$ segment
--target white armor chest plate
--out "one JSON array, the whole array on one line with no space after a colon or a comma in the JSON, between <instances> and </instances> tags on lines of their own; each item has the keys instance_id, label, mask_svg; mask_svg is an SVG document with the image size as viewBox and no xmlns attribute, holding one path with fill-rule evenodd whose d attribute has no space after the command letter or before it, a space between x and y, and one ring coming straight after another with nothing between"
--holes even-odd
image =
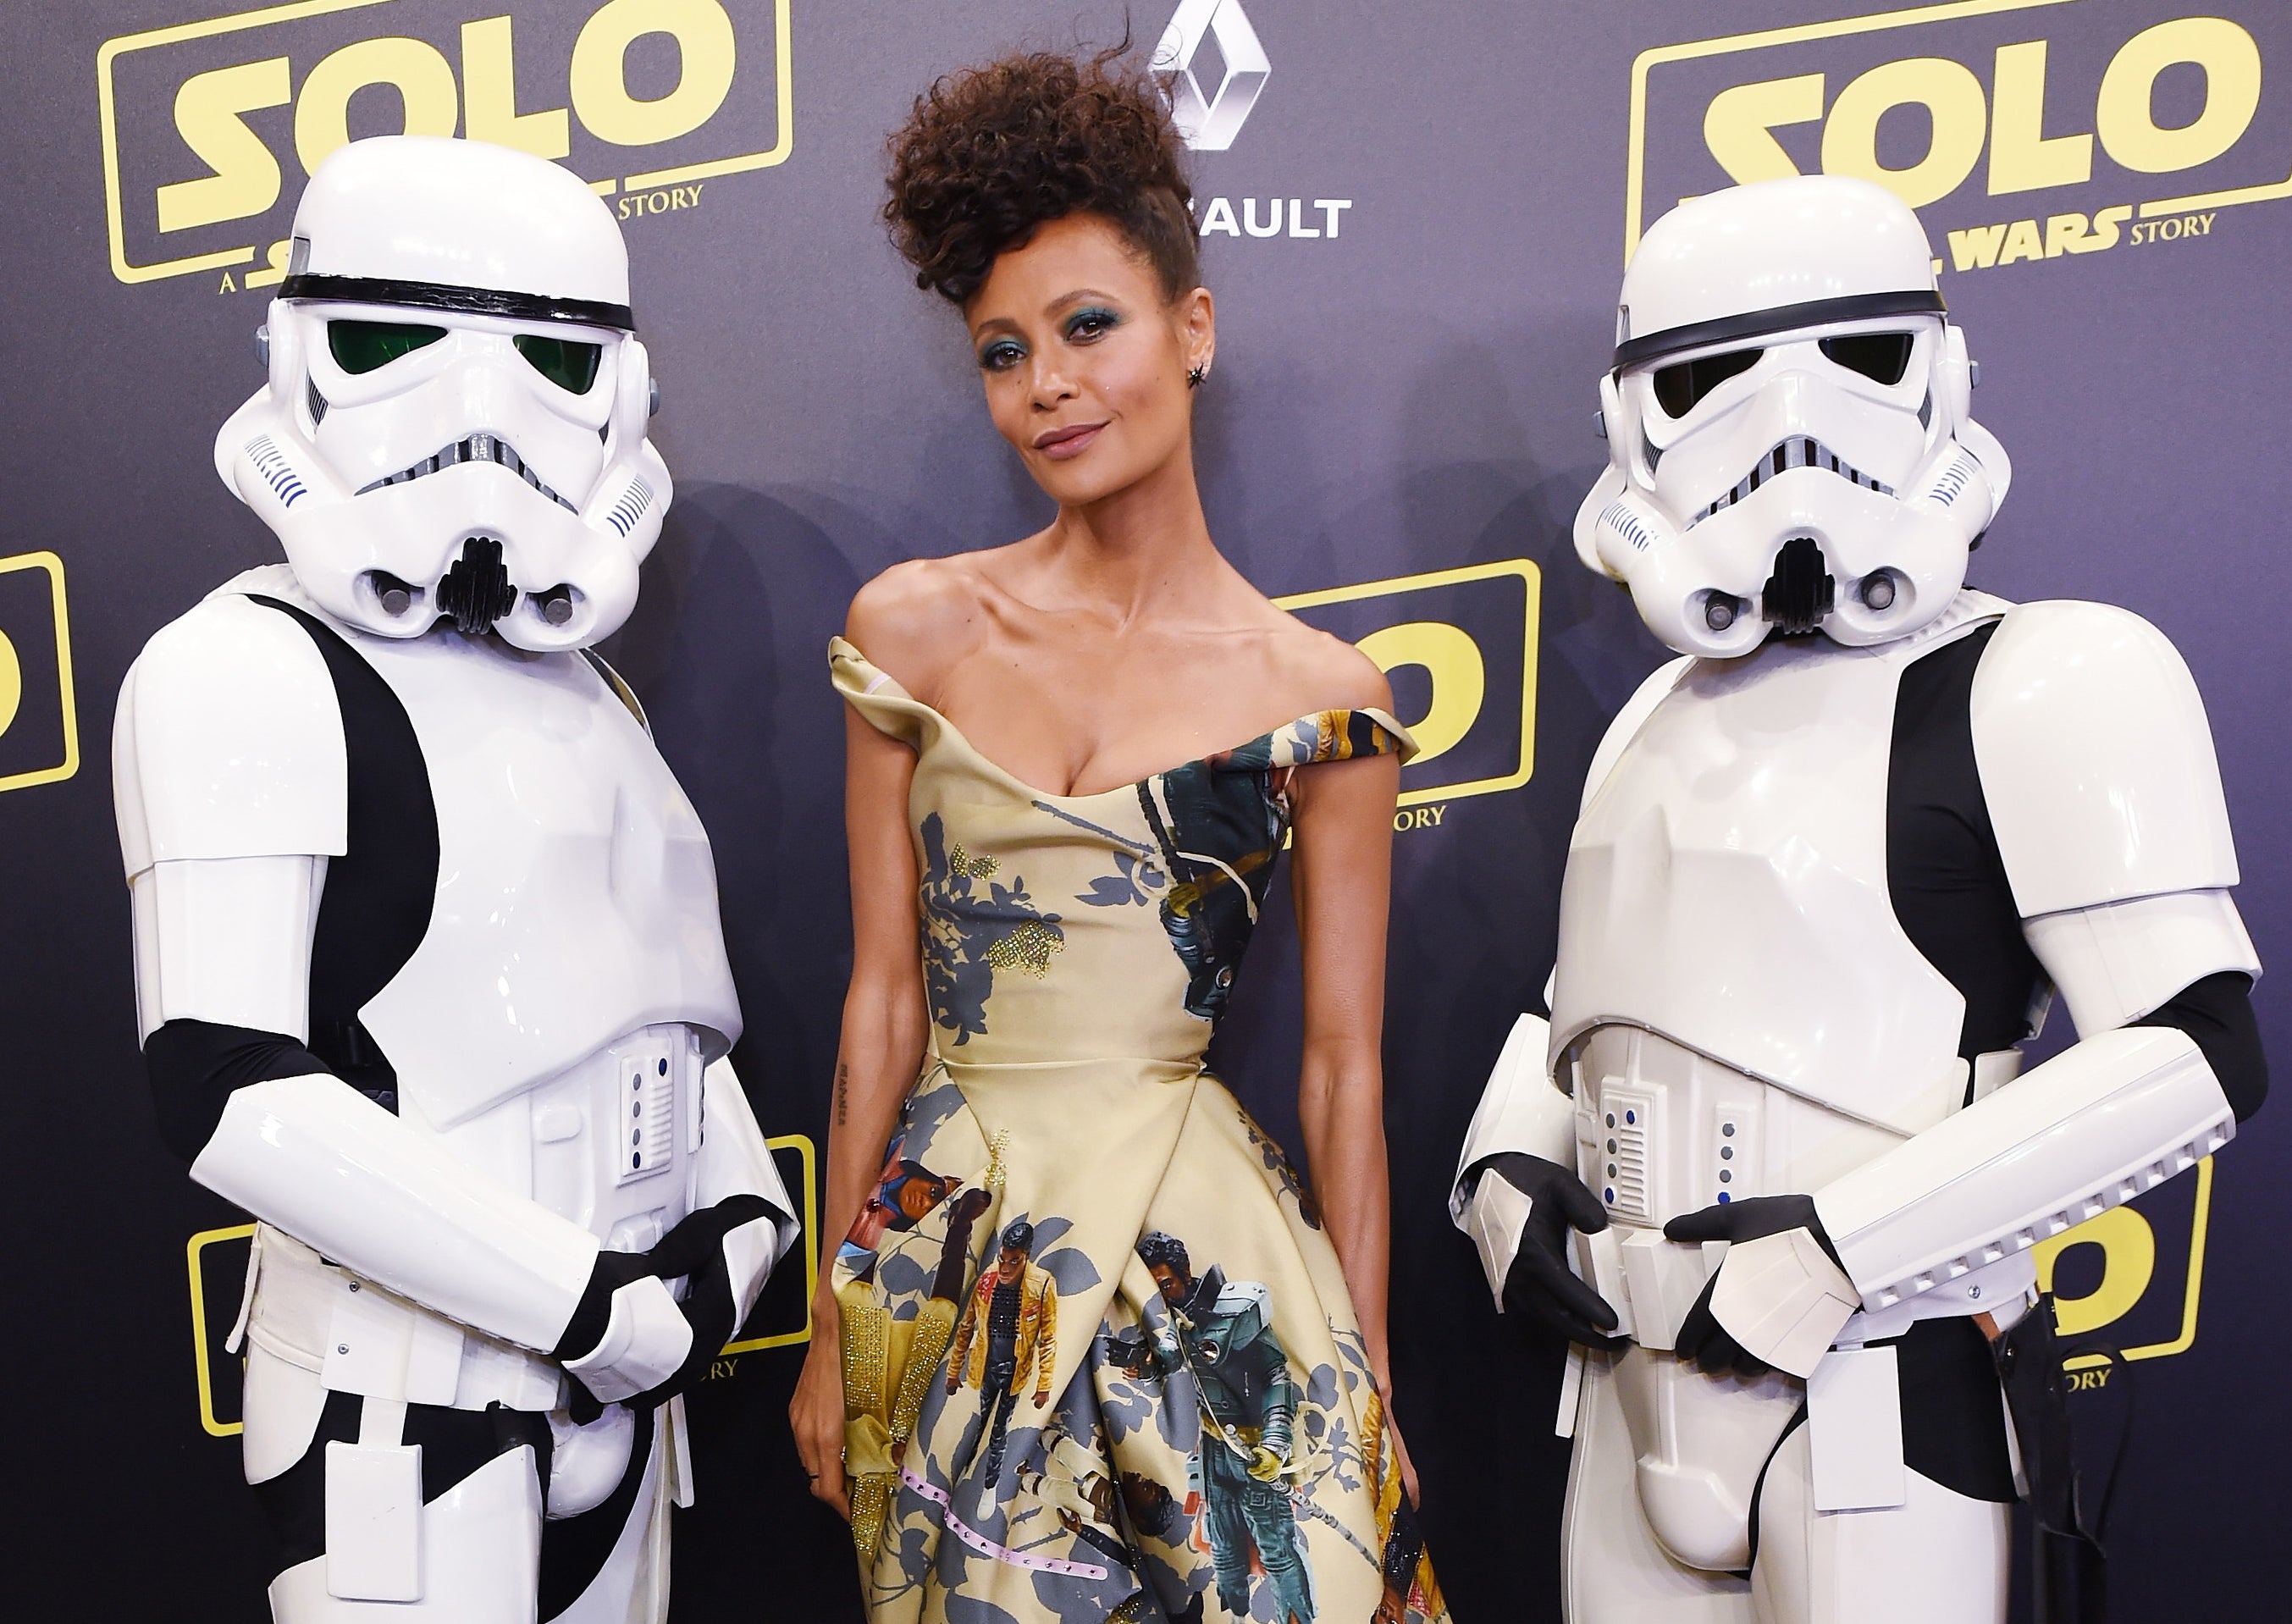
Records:
<instances>
[{"instance_id":1,"label":"white armor chest plate","mask_svg":"<svg viewBox=\"0 0 2292 1624\"><path fill-rule=\"evenodd\" d=\"M1901 1135L1931 1127L1963 1103L1967 1069L1957 1055L1964 999L1912 945L1895 917L1885 882L1886 793L1897 682L1909 660L2005 607L1970 592L1924 633L1876 649L1846 649L1820 639L1770 642L1738 660L1697 662L1653 710L1590 797L1574 831L1563 886L1552 1030L1555 1077L1570 1046L1603 1025L1643 1029L1810 1104Z\"/></svg>"},{"instance_id":2,"label":"white armor chest plate","mask_svg":"<svg viewBox=\"0 0 2292 1624\"><path fill-rule=\"evenodd\" d=\"M431 926L411 959L360 1013L398 1074L401 1114L441 1136L464 1159L625 1249L641 1249L689 1208L703 1069L739 1035L739 1014L721 936L712 854L697 815L645 731L593 667L578 654L535 655L441 632L399 642L345 633L403 702L425 759L439 826L440 860Z\"/></svg>"}]
</instances>

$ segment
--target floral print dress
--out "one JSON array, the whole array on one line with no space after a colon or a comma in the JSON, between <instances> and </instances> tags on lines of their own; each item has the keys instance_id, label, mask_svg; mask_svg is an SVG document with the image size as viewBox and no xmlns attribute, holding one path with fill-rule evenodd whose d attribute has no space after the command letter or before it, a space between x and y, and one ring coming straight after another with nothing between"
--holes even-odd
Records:
<instances>
[{"instance_id":1,"label":"floral print dress","mask_svg":"<svg viewBox=\"0 0 2292 1624\"><path fill-rule=\"evenodd\" d=\"M1382 711L1322 711L1236 748L1097 796L1054 796L1024 785L980 755L953 725L838 639L830 646L833 682L867 722L918 751L908 809L919 861L923 957L933 1041L874 1190L833 1266L841 1313L853 1526L871 1620L979 1624L1254 1620L1260 1624L1412 1624L1447 1616L1400 1482L1342 1273L1311 1197L1281 1153L1202 1063L1287 834L1287 775L1318 763L1415 749L1405 730Z\"/></svg>"}]
</instances>

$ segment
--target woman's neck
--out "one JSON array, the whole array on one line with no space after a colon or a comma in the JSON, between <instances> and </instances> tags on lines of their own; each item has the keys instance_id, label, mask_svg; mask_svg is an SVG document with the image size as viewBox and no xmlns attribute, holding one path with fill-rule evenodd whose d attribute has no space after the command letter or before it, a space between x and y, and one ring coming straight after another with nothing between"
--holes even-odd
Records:
<instances>
[{"instance_id":1,"label":"woman's neck","mask_svg":"<svg viewBox=\"0 0 2292 1624\"><path fill-rule=\"evenodd\" d=\"M1068 592L1113 610L1123 626L1150 614L1169 599L1188 597L1207 574L1221 572L1224 562L1209 537L1188 448L1142 479L1094 503L1063 507L1040 538L1042 562L1048 575Z\"/></svg>"}]
</instances>

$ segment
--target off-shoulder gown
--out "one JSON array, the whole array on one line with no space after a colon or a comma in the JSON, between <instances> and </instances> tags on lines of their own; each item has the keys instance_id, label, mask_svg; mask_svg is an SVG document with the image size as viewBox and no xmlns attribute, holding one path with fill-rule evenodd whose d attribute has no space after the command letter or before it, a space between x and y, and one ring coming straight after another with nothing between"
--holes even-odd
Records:
<instances>
[{"instance_id":1,"label":"off-shoulder gown","mask_svg":"<svg viewBox=\"0 0 2292 1624\"><path fill-rule=\"evenodd\" d=\"M1023 784L979 754L956 728L838 638L830 647L833 682L864 719L918 752L908 805L920 877L921 949L932 1041L876 1187L833 1266L841 1313L853 1523L871 1620L956 1624L1251 1620L1265 1624L1408 1624L1447 1616L1401 1486L1344 1280L1307 1187L1203 1061L1287 835L1289 777L1318 764L1415 748L1397 721L1377 710L1325 710L1236 747L1099 795L1055 796Z\"/></svg>"}]
</instances>

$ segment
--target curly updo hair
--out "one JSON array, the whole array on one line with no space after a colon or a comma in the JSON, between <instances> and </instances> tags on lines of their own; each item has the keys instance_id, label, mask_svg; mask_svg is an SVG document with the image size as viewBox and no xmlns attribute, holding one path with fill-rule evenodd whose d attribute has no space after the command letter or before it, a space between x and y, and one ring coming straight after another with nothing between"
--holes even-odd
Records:
<instances>
[{"instance_id":1,"label":"curly updo hair","mask_svg":"<svg viewBox=\"0 0 2292 1624\"><path fill-rule=\"evenodd\" d=\"M1024 246L1042 225L1082 211L1105 217L1154 271L1166 299L1174 300L1198 284L1197 239L1182 162L1183 145L1158 86L1149 74L1120 65L1123 47L1079 61L1052 53L1026 53L942 77L916 100L909 121L890 138L890 194L883 211L900 252L915 268L916 283L961 306L978 292L999 254Z\"/></svg>"}]
</instances>

